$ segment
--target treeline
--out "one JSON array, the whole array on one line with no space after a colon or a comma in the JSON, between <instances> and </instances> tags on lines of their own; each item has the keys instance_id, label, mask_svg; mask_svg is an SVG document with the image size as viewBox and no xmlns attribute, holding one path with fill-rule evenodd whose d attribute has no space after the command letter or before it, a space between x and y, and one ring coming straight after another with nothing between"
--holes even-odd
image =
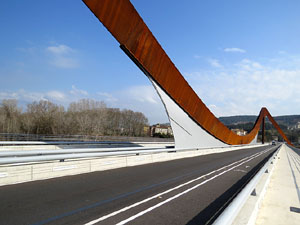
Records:
<instances>
[{"instance_id":1,"label":"treeline","mask_svg":"<svg viewBox=\"0 0 300 225\"><path fill-rule=\"evenodd\" d=\"M42 100L38 102L34 102L27 105L25 110L18 106L17 100L13 99L4 99L0 105L0 133L15 133L38 134L49 134L58 135L63 134L74 135L78 134L83 135L93 135L97 136L106 135L113 135L117 136L121 135L128 136L144 136L144 126L148 125L148 120L143 113L125 109L121 110L118 108L108 108L104 102L87 99L82 99L76 102L71 102L66 111L63 106L55 104L49 101Z\"/></svg>"}]
</instances>

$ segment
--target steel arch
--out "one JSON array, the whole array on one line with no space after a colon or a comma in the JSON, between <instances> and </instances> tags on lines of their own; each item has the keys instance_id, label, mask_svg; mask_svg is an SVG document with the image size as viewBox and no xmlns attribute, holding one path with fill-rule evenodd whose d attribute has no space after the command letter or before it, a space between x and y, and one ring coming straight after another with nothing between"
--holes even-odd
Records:
<instances>
[{"instance_id":1,"label":"steel arch","mask_svg":"<svg viewBox=\"0 0 300 225\"><path fill-rule=\"evenodd\" d=\"M291 145L291 143L266 108L262 108L253 128L250 133L244 136L240 136L234 133L218 120L197 95L184 78L165 52L133 6L129 0L83 0L88 7L115 38L119 42L121 47L125 52L147 76L157 84L191 119L212 136L224 143L231 145L248 144L252 142L257 135L264 118L267 117L271 122L286 142Z\"/></svg>"}]
</instances>

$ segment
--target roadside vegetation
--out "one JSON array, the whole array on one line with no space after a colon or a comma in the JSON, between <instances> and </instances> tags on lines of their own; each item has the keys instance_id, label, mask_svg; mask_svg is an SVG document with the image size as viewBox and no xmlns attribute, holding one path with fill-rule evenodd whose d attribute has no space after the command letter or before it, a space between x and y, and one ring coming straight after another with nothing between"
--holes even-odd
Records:
<instances>
[{"instance_id":1,"label":"roadside vegetation","mask_svg":"<svg viewBox=\"0 0 300 225\"><path fill-rule=\"evenodd\" d=\"M55 104L49 101L42 100L38 102L27 104L26 109L19 108L17 100L13 99L4 99L0 105L0 133L13 133L36 134L57 135L61 135L65 134L70 135L94 135L98 136L102 135L109 136L144 136L144 126L148 126L148 120L143 113L125 109L122 110L118 108L108 108L104 102L90 99L82 99L76 102L70 103L67 109L60 105Z\"/></svg>"}]
</instances>

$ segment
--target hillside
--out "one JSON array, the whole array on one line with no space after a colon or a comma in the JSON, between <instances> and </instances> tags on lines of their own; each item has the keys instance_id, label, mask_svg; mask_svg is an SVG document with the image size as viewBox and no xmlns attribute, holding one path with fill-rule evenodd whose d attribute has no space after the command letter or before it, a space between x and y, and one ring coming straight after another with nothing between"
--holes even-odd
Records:
<instances>
[{"instance_id":1,"label":"hillside","mask_svg":"<svg viewBox=\"0 0 300 225\"><path fill-rule=\"evenodd\" d=\"M219 117L219 119L223 124L228 125L238 124L249 123L249 122L254 123L256 120L257 116L247 115L242 115L238 116L233 116L223 117Z\"/></svg>"},{"instance_id":2,"label":"hillside","mask_svg":"<svg viewBox=\"0 0 300 225\"><path fill-rule=\"evenodd\" d=\"M283 116L280 116L274 117L275 120L279 125L286 135L289 140L296 146L299 147L300 143L300 129L296 126L300 120L300 115L287 115ZM248 133L252 130L255 120L256 122L257 116L247 115L242 115L240 116L239 116L220 117L219 120L223 123L230 129L242 129L248 132ZM265 132L265 141L269 142L270 141L278 138L279 142L283 140L271 123L267 120L266 119ZM261 131L260 131L258 136L258 140L262 139L261 138Z\"/></svg>"},{"instance_id":3,"label":"hillside","mask_svg":"<svg viewBox=\"0 0 300 225\"><path fill-rule=\"evenodd\" d=\"M249 123L254 123L256 120L257 116L247 115L242 115L238 116L234 116L224 117L220 117L219 120L226 125L233 125ZM286 115L284 116L278 116L274 117L275 121L279 124L286 125L284 126L290 127L295 126L300 119L300 115Z\"/></svg>"}]
</instances>

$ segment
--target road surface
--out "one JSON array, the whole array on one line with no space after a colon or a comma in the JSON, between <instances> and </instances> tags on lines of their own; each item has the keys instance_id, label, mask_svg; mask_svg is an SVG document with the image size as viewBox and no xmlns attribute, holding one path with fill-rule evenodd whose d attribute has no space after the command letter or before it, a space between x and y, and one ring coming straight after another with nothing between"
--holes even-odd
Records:
<instances>
[{"instance_id":1,"label":"road surface","mask_svg":"<svg viewBox=\"0 0 300 225\"><path fill-rule=\"evenodd\" d=\"M265 146L259 147L189 158L111 170L25 183L0 187L0 224L10 225L21 224L116 224L202 224L211 223L232 197L241 189L243 184L259 169L267 158L275 151L278 146Z\"/></svg>"}]
</instances>

